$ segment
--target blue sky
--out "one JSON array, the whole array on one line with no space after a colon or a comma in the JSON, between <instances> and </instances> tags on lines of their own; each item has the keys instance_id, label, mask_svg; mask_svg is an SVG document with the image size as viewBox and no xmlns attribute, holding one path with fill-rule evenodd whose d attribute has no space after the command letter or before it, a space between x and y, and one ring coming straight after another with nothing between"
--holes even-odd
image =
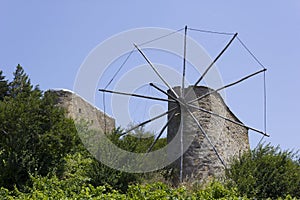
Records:
<instances>
[{"instance_id":1,"label":"blue sky","mask_svg":"<svg viewBox=\"0 0 300 200\"><path fill-rule=\"evenodd\" d=\"M186 25L195 28L231 32L238 32L240 37L268 69L267 76L268 102L268 131L271 137L265 140L275 145L279 144L283 149L299 149L300 133L299 123L300 101L299 87L300 83L300 63L299 59L300 47L300 4L299 0L281 1L216 1L135 1L63 0L47 1L29 0L25 1L7 0L0 0L0 69L4 71L7 78L11 78L16 65L21 64L29 75L34 84L39 84L41 89L58 88L65 88L72 89L75 78L79 67L85 58L94 47L113 35L132 28L149 27L160 27L178 30ZM244 109L237 114L248 121L247 114L252 112L253 108L244 104ZM241 104L233 103L233 110ZM255 119L255 113L248 115ZM230 73L234 73L233 69Z\"/></svg>"}]
</instances>

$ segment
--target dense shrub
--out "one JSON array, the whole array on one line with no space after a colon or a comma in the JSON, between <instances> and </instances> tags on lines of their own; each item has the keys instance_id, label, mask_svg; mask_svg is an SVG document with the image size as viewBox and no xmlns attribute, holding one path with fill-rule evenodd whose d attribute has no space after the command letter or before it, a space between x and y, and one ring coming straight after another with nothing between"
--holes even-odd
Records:
<instances>
[{"instance_id":1,"label":"dense shrub","mask_svg":"<svg viewBox=\"0 0 300 200\"><path fill-rule=\"evenodd\" d=\"M229 200L248 200L247 197L238 196L235 189L226 189L220 182L214 182L202 189L193 191L188 190L183 186L177 188L173 188L159 182L151 184L147 184L143 185L139 184L130 186L126 194L121 193L107 185L95 187L89 184L84 184L79 187L75 184L75 185L70 184L71 180L61 180L54 176L51 178L50 177L38 177L31 177L33 185L28 191L27 193L21 192L16 188L12 191L10 191L4 188L0 188L0 199L9 200L41 200L45 199L49 200L64 199L73 200L71 199L84 200L90 199L97 200L101 199L116 200L155 200L159 199L164 200L168 200L172 199L177 200L212 200L216 199ZM292 196L286 196L284 200L292 200ZM278 198L278 200L282 200L282 198Z\"/></svg>"},{"instance_id":2,"label":"dense shrub","mask_svg":"<svg viewBox=\"0 0 300 200\"><path fill-rule=\"evenodd\" d=\"M101 186L95 187L89 184L84 184L80 187L70 184L71 180L60 180L55 176L51 178L47 177L32 177L33 186L31 187L27 193L23 193L17 190L10 191L4 188L0 188L0 198L3 199L51 199L111 199L126 199L141 200L146 199L150 200L163 199L172 199L183 200L190 199L194 200L199 199L245 199L247 198L238 198L235 193L230 190L226 190L223 186L218 183L214 183L207 188L203 190L195 192L189 191L184 187L172 188L162 183L158 183L141 185L131 185L125 195L113 189L109 186Z\"/></svg>"},{"instance_id":3,"label":"dense shrub","mask_svg":"<svg viewBox=\"0 0 300 200\"><path fill-rule=\"evenodd\" d=\"M266 198L273 198L284 197L288 195L295 197L300 198L300 167L299 156L291 151L281 151L279 147L274 147L268 144L264 146L260 145L255 149L243 155L239 158L234 160L231 166L227 171L227 177L232 180L233 185L237 187L240 193L249 196L247 197Z\"/></svg>"}]
</instances>

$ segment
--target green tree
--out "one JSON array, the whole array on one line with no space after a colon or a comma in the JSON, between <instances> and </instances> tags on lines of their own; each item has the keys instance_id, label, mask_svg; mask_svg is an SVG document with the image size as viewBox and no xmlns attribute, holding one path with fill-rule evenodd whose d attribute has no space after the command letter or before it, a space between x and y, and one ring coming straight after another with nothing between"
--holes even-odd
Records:
<instances>
[{"instance_id":1,"label":"green tree","mask_svg":"<svg viewBox=\"0 0 300 200\"><path fill-rule=\"evenodd\" d=\"M26 184L29 180L30 174L45 175L55 170L60 161L67 153L71 152L79 141L78 137L76 137L76 130L72 120L65 118L63 110L55 106L56 97L53 93L47 92L44 94L38 89L30 84L30 80L20 65L18 65L16 70L14 79L9 85L9 96L0 102L0 185L10 189L15 185L20 188Z\"/></svg>"},{"instance_id":2,"label":"green tree","mask_svg":"<svg viewBox=\"0 0 300 200\"><path fill-rule=\"evenodd\" d=\"M234 186L236 186L241 194L245 194L249 197L254 197L259 199L266 198L270 198L275 199L279 197L285 197L288 195L295 197L300 198L300 168L299 155L290 151L281 151L279 147L274 147L269 144L264 146L260 145L255 149L243 155L238 159L233 160L231 166L227 171L227 177L233 181Z\"/></svg>"},{"instance_id":3,"label":"green tree","mask_svg":"<svg viewBox=\"0 0 300 200\"><path fill-rule=\"evenodd\" d=\"M39 91L38 86L33 87L29 78L20 64L18 64L14 73L13 72L14 77L12 82L9 83L9 88L8 92L11 97L15 97L18 95L22 95L23 97L28 95L31 94L32 91L36 91L40 92L40 89Z\"/></svg>"},{"instance_id":4,"label":"green tree","mask_svg":"<svg viewBox=\"0 0 300 200\"><path fill-rule=\"evenodd\" d=\"M9 81L5 80L5 76L1 75L3 74L3 71L0 70L0 101L2 101L7 94L8 92L8 82Z\"/></svg>"}]
</instances>

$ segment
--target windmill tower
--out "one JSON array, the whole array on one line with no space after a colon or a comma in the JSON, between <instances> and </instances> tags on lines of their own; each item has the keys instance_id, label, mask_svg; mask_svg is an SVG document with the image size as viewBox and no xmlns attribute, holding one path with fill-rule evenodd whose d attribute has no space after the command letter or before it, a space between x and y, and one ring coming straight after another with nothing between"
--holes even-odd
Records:
<instances>
[{"instance_id":1,"label":"windmill tower","mask_svg":"<svg viewBox=\"0 0 300 200\"><path fill-rule=\"evenodd\" d=\"M188 145L185 149L183 156L175 161L172 166L175 169L173 181L175 185L180 182L180 176L182 177L182 181L203 181L210 177L223 175L224 169L233 157L241 155L244 152L250 149L248 137L248 128L230 122L229 120L242 124L242 123L231 111L226 105L220 94L214 93L212 89L204 86L199 86L195 87L190 87L185 89L187 94L189 90L193 90L193 94L185 98L191 100L204 96L202 99L194 102L194 106L190 110L198 121L196 121L187 113L184 114L185 118L182 123L180 116L181 112L186 112L175 105L176 103L169 103L169 110L176 108L175 115L169 113L168 118L172 119L169 124L167 134L167 141L170 143L178 132L180 135L180 124L184 127L182 145ZM175 92L180 92L180 87L173 88ZM199 127L199 123L206 135L207 139ZM215 115L223 116L228 120L222 118ZM172 149L167 153L172 154ZM212 148L212 144L216 151ZM202 111L198 109L200 107ZM204 110L208 112L203 112ZM217 114L213 115L211 113Z\"/></svg>"}]
</instances>

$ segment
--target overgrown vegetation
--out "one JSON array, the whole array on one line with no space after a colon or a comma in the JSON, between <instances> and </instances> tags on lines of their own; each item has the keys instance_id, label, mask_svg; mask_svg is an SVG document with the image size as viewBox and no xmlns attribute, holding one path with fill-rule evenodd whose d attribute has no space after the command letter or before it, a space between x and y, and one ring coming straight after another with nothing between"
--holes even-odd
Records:
<instances>
[{"instance_id":1,"label":"overgrown vegetation","mask_svg":"<svg viewBox=\"0 0 300 200\"><path fill-rule=\"evenodd\" d=\"M86 150L77 134L74 122L70 119L66 118L63 110L55 105L56 97L53 93L41 91L38 87L34 87L22 67L18 64L12 81L7 81L0 69L0 199L218 199L279 198L292 199L292 197L300 198L300 161L297 154L290 151L283 151L270 145L261 146L233 161L231 166L226 173L226 179L223 183L215 181L206 186L192 186L186 187L182 185L176 189L163 180L164 170L145 174L131 174L112 169L99 162ZM112 142L121 148L134 152L147 152L155 136L140 129L121 138L122 129L118 129L108 135ZM153 149L158 149L166 145L166 139L160 139ZM89 131L84 123L81 128L85 131Z\"/></svg>"},{"instance_id":2,"label":"overgrown vegetation","mask_svg":"<svg viewBox=\"0 0 300 200\"><path fill-rule=\"evenodd\" d=\"M300 159L298 154L291 151L281 151L279 147L274 147L269 144L257 146L257 148L241 156L241 158L235 159L232 163L231 168L227 172L228 179L232 181L232 185L238 188L240 194L244 194L250 197L256 197L260 199L265 198L277 198L289 195L300 198Z\"/></svg>"},{"instance_id":3,"label":"overgrown vegetation","mask_svg":"<svg viewBox=\"0 0 300 200\"><path fill-rule=\"evenodd\" d=\"M57 165L66 155L72 151L79 141L76 137L76 130L73 124L72 120L65 118L62 110L54 106L54 96L49 93L42 94L38 87L33 88L28 77L24 72L21 66L17 66L13 81L7 84L7 90L2 92L3 99L0 103L0 135L1 133L0 142L1 146L0 153L0 185L12 190L15 185L20 188L30 183L29 174L45 176L56 169Z\"/></svg>"}]
</instances>

